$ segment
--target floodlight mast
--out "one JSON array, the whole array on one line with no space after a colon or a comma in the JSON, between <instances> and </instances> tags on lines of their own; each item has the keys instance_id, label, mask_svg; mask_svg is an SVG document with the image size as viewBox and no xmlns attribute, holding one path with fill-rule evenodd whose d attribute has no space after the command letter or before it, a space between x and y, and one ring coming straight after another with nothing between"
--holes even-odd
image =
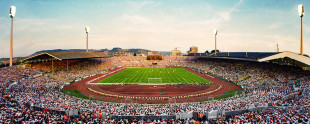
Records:
<instances>
[{"instance_id":1,"label":"floodlight mast","mask_svg":"<svg viewBox=\"0 0 310 124\"><path fill-rule=\"evenodd\" d=\"M12 61L13 55L13 17L15 16L16 12L16 7L15 6L11 6L10 9L11 24L11 28L10 43L10 66L13 66L13 59Z\"/></svg>"},{"instance_id":2,"label":"floodlight mast","mask_svg":"<svg viewBox=\"0 0 310 124\"><path fill-rule=\"evenodd\" d=\"M215 56L217 56L216 41L216 36L218 32L218 30L216 29L214 29L215 41Z\"/></svg>"},{"instance_id":3,"label":"floodlight mast","mask_svg":"<svg viewBox=\"0 0 310 124\"><path fill-rule=\"evenodd\" d=\"M87 38L86 47L86 52L88 52L88 33L90 29L87 25L85 28L85 29L87 36L86 40Z\"/></svg>"},{"instance_id":4,"label":"floodlight mast","mask_svg":"<svg viewBox=\"0 0 310 124\"><path fill-rule=\"evenodd\" d=\"M302 4L298 6L298 11L299 15L301 18L301 35L300 48L300 54L303 55L303 32L302 28L303 30L302 22L302 18L304 14L304 8Z\"/></svg>"}]
</instances>

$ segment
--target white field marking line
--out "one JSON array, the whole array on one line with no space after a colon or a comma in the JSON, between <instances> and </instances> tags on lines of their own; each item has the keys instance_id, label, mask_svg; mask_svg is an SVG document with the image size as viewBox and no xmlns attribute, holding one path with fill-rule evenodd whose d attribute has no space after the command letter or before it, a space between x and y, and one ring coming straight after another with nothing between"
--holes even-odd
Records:
<instances>
[{"instance_id":1,"label":"white field marking line","mask_svg":"<svg viewBox=\"0 0 310 124\"><path fill-rule=\"evenodd\" d=\"M107 74L103 75L94 79L91 80L85 83L91 83L96 80L99 80L97 79L107 76L105 75ZM108 74L115 74L113 73L118 72L124 69L122 68L123 69L119 69Z\"/></svg>"},{"instance_id":2,"label":"white field marking line","mask_svg":"<svg viewBox=\"0 0 310 124\"><path fill-rule=\"evenodd\" d=\"M127 79L126 77L121 83L125 82L123 81Z\"/></svg>"},{"instance_id":3,"label":"white field marking line","mask_svg":"<svg viewBox=\"0 0 310 124\"><path fill-rule=\"evenodd\" d=\"M214 77L208 74L204 74L209 77L214 78Z\"/></svg>"},{"instance_id":4,"label":"white field marking line","mask_svg":"<svg viewBox=\"0 0 310 124\"><path fill-rule=\"evenodd\" d=\"M183 78L188 84L190 82L188 81L184 78Z\"/></svg>"},{"instance_id":5,"label":"white field marking line","mask_svg":"<svg viewBox=\"0 0 310 124\"><path fill-rule=\"evenodd\" d=\"M87 82L85 83L90 83L94 81L99 79L100 78L107 76L105 75L98 77Z\"/></svg>"}]
</instances>

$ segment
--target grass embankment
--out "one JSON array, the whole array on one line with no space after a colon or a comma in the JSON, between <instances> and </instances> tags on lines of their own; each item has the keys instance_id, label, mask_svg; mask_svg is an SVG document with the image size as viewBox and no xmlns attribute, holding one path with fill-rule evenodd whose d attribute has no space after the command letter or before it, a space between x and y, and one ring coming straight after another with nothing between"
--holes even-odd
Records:
<instances>
[{"instance_id":1,"label":"grass embankment","mask_svg":"<svg viewBox=\"0 0 310 124\"><path fill-rule=\"evenodd\" d=\"M82 93L81 93L77 90L62 90L63 93L68 95L77 97L78 98L89 100L89 99L92 100L98 100L87 96Z\"/></svg>"},{"instance_id":2,"label":"grass embankment","mask_svg":"<svg viewBox=\"0 0 310 124\"><path fill-rule=\"evenodd\" d=\"M214 98L215 101L216 100L223 99L235 96L236 95L238 95L242 93L242 90L237 91L233 90L231 90L222 95ZM209 99L205 101L209 101L213 100L213 99Z\"/></svg>"}]
</instances>

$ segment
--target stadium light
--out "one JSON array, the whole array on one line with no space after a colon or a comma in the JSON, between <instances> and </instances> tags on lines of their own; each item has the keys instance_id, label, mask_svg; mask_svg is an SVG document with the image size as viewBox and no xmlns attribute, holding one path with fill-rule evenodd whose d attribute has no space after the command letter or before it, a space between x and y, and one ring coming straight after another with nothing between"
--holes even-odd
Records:
<instances>
[{"instance_id":1,"label":"stadium light","mask_svg":"<svg viewBox=\"0 0 310 124\"><path fill-rule=\"evenodd\" d=\"M91 30L90 29L87 25L85 28L86 33L87 33Z\"/></svg>"},{"instance_id":2,"label":"stadium light","mask_svg":"<svg viewBox=\"0 0 310 124\"><path fill-rule=\"evenodd\" d=\"M13 18L15 16L16 12L16 7L15 6L11 6L10 9L10 17Z\"/></svg>"},{"instance_id":3,"label":"stadium light","mask_svg":"<svg viewBox=\"0 0 310 124\"><path fill-rule=\"evenodd\" d=\"M86 25L85 29L87 36L87 45L86 43L87 47L86 45L87 49L86 47L86 52L88 52L88 33L90 30L91 29L87 26Z\"/></svg>"},{"instance_id":4,"label":"stadium light","mask_svg":"<svg viewBox=\"0 0 310 124\"><path fill-rule=\"evenodd\" d=\"M302 25L302 18L304 14L304 8L302 4L298 6L298 11L299 15L301 18L301 39L300 43L301 41L300 46L300 54L303 55L303 38Z\"/></svg>"},{"instance_id":5,"label":"stadium light","mask_svg":"<svg viewBox=\"0 0 310 124\"><path fill-rule=\"evenodd\" d=\"M16 12L16 7L15 6L11 6L10 9L11 24L11 29L10 44L10 66L13 66L13 59L12 61L13 55L13 17L15 16Z\"/></svg>"},{"instance_id":6,"label":"stadium light","mask_svg":"<svg viewBox=\"0 0 310 124\"><path fill-rule=\"evenodd\" d=\"M217 29L214 29L214 35L217 35L218 31Z\"/></svg>"},{"instance_id":7,"label":"stadium light","mask_svg":"<svg viewBox=\"0 0 310 124\"><path fill-rule=\"evenodd\" d=\"M216 29L214 29L215 41L215 57L217 55L216 44L216 36L218 32L218 30Z\"/></svg>"},{"instance_id":8,"label":"stadium light","mask_svg":"<svg viewBox=\"0 0 310 124\"><path fill-rule=\"evenodd\" d=\"M300 17L303 17L304 11L303 5L302 4L298 6L298 12Z\"/></svg>"}]
</instances>

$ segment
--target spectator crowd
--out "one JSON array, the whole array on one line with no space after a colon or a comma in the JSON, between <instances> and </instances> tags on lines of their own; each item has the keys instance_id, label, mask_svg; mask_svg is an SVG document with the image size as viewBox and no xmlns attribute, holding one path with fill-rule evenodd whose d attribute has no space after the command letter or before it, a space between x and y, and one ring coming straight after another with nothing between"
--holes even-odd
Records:
<instances>
[{"instance_id":1,"label":"spectator crowd","mask_svg":"<svg viewBox=\"0 0 310 124\"><path fill-rule=\"evenodd\" d=\"M65 123L71 122L76 123L92 122L93 123L192 123L199 120L185 119L178 119L174 120L162 119L158 120L118 119L112 118L112 115L130 115L149 116L178 115L185 112L190 112L207 113L213 110L226 111L233 111L249 109L262 106L273 106L260 111L256 111L235 115L222 117L212 122L221 123L309 123L309 109L310 105L309 94L310 76L309 72L296 67L275 65L274 64L226 60L203 60L190 57L178 57L164 56L165 59L156 61L156 65L152 64L155 60L148 61L143 57L138 56L136 57L116 57L78 61L74 61L67 63L56 62L55 75L70 80L76 80L91 75L100 73L107 70L125 66L158 67L166 67L170 66L189 67L203 73L211 74L236 83L244 88L244 93L233 97L217 100L201 102L169 104L136 104L112 103L94 100L81 99L62 93L61 89L67 82L51 78L45 74L52 68L45 64L40 64L36 63L32 68L23 68L19 66L0 68L0 91L1 95L0 116L0 123ZM78 110L80 117L74 118L51 111L54 110L63 111L74 110ZM43 111L35 111L33 107L45 108ZM238 79L247 76L249 77L241 81ZM283 97L295 94L290 98Z\"/></svg>"}]
</instances>

